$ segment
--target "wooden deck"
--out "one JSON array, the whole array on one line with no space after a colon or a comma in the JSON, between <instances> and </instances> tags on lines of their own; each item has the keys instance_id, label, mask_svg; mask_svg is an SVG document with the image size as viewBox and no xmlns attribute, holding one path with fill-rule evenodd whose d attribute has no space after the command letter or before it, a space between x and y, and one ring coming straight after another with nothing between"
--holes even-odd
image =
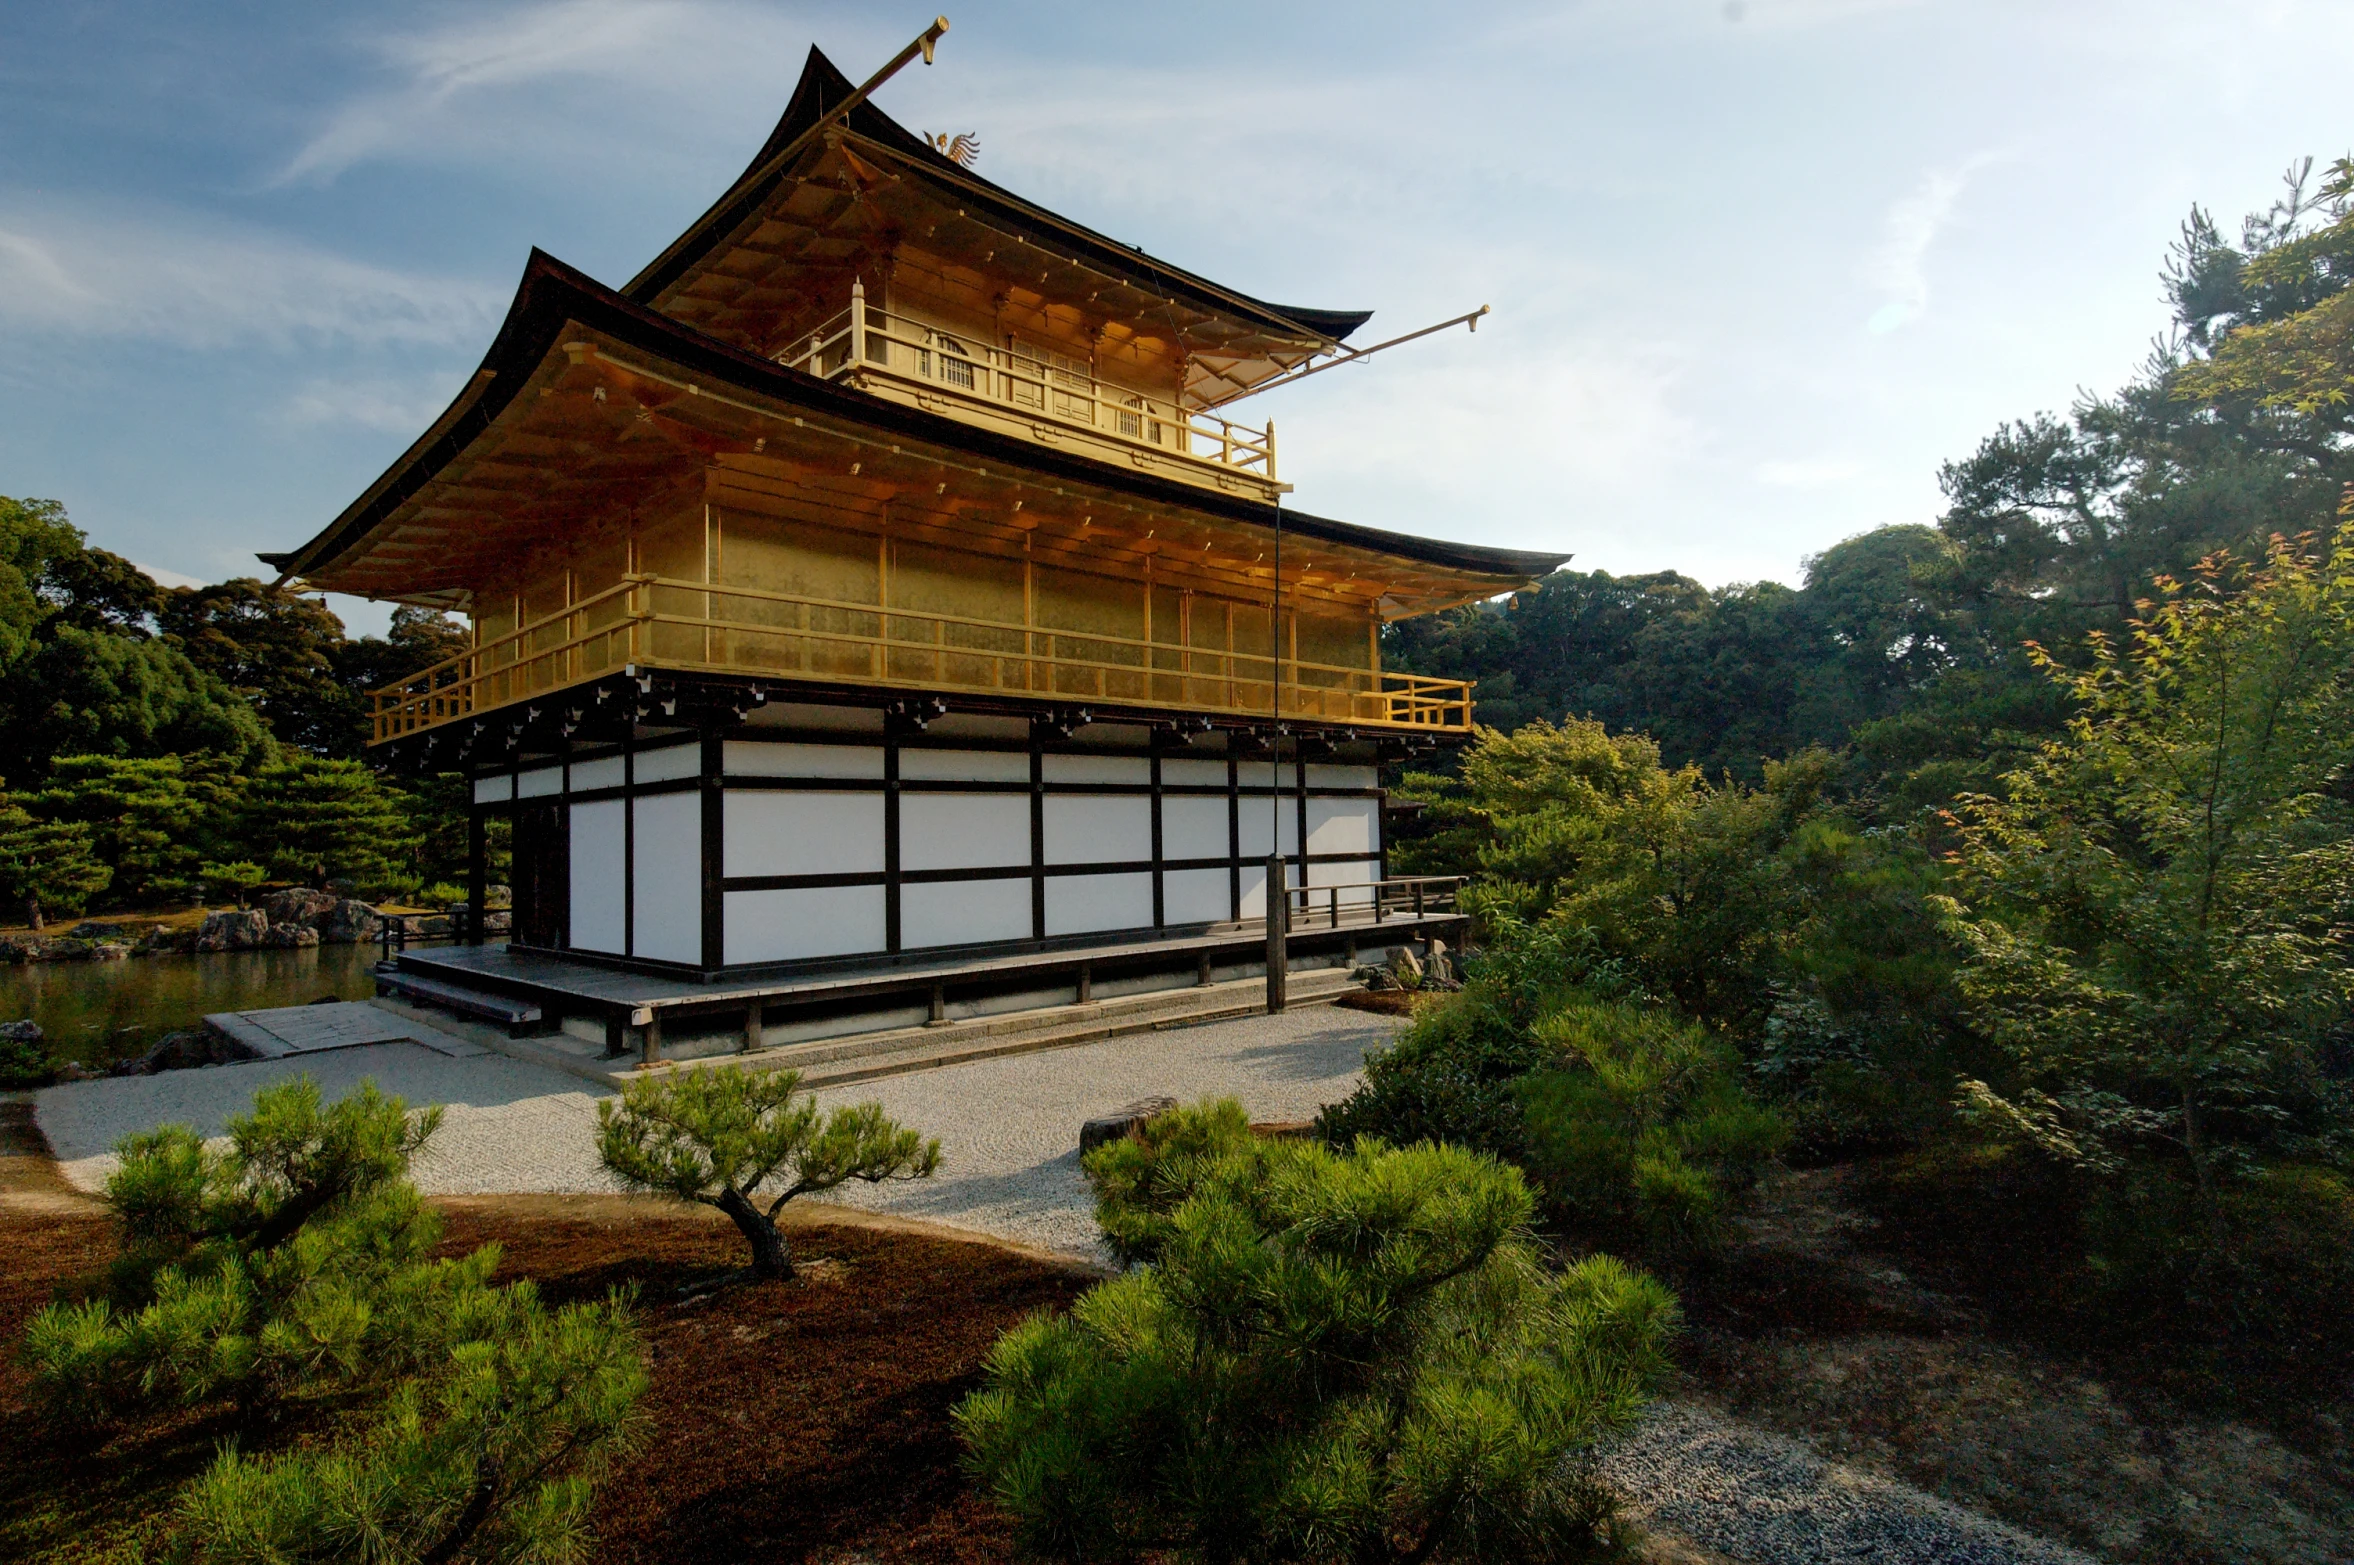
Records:
<instances>
[{"instance_id":1,"label":"wooden deck","mask_svg":"<svg viewBox=\"0 0 2354 1565\"><path fill-rule=\"evenodd\" d=\"M763 1036L762 1027L813 1019L843 1035L906 1024L893 1008L927 1007L934 1025L948 1021L952 1004L965 1011L1025 995L1033 1008L1090 1001L1098 985L1122 989L1179 988L1264 970L1264 926L1248 922L1153 938L794 965L789 969L701 980L505 946L451 947L402 954L398 975L538 1005L552 1027L571 1017L601 1024L608 1053L661 1058L665 1031L674 1035L724 1022L750 1038ZM1328 967L1358 952L1441 938L1459 942L1465 919L1451 910L1424 915L1348 918L1292 930L1288 945L1297 967Z\"/></svg>"}]
</instances>

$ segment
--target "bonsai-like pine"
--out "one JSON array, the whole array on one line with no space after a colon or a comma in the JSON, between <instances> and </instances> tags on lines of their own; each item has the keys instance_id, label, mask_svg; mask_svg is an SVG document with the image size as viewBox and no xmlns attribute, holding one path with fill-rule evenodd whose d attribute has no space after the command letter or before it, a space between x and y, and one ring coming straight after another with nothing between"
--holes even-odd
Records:
<instances>
[{"instance_id":1,"label":"bonsai-like pine","mask_svg":"<svg viewBox=\"0 0 2354 1565\"><path fill-rule=\"evenodd\" d=\"M1660 1372L1677 1309L1665 1287L1603 1255L1556 1274L1525 1232L1533 1202L1517 1170L1474 1153L1427 1143L1399 1150L1362 1139L1350 1150L1249 1138L1240 1109L1227 1102L1178 1111L1085 1159L1105 1225L1143 1265L1088 1292L1066 1316L1037 1315L1008 1333L989 1354L986 1384L955 1413L973 1471L1016 1520L1023 1552L1051 1560L1299 1561L1335 1565L1564 1561L1610 1557L1618 1544L1610 1500L1579 1459L1601 1434L1631 1418Z\"/></svg>"},{"instance_id":2,"label":"bonsai-like pine","mask_svg":"<svg viewBox=\"0 0 2354 1565\"><path fill-rule=\"evenodd\" d=\"M438 1124L438 1109L416 1114L369 1083L331 1105L305 1077L257 1093L252 1115L231 1120L227 1148L210 1147L185 1125L126 1138L106 1193L124 1245L107 1297L53 1303L30 1322L22 1351L51 1410L65 1425L108 1426L179 1407L240 1415L239 1434L271 1436L291 1407L341 1415L334 1439L250 1457L233 1442L180 1496L168 1558L283 1565L364 1557L391 1565L468 1561L571 1561L587 1557L586 1527L597 1477L636 1442L648 1372L624 1294L549 1309L528 1281L496 1288L497 1246L437 1259L441 1222L408 1179L409 1162Z\"/></svg>"},{"instance_id":3,"label":"bonsai-like pine","mask_svg":"<svg viewBox=\"0 0 2354 1565\"><path fill-rule=\"evenodd\" d=\"M28 925L36 936L45 931L45 915L51 912L76 913L112 882L112 870L96 857L90 827L76 821L38 821L20 805L0 797L0 886L9 898L25 909Z\"/></svg>"},{"instance_id":4,"label":"bonsai-like pine","mask_svg":"<svg viewBox=\"0 0 2354 1565\"><path fill-rule=\"evenodd\" d=\"M891 1121L875 1102L843 1107L823 1116L811 1095L799 1093L800 1073L728 1067L674 1071L628 1082L620 1099L599 1104L599 1153L605 1167L631 1188L718 1207L734 1221L751 1247L754 1279L789 1279L794 1273L790 1247L775 1223L779 1211L797 1196L829 1190L853 1178L876 1184L886 1179L930 1177L939 1165L939 1143ZM773 1191L764 1209L755 1199Z\"/></svg>"}]
</instances>

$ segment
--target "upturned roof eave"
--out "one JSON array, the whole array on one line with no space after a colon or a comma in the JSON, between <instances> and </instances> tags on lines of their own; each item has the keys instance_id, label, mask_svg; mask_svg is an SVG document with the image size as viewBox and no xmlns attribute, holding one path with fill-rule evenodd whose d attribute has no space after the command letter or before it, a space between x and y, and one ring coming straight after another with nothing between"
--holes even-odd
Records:
<instances>
[{"instance_id":1,"label":"upturned roof eave","mask_svg":"<svg viewBox=\"0 0 2354 1565\"><path fill-rule=\"evenodd\" d=\"M1056 214L948 159L868 100L855 106L843 123L850 134L888 152L918 174L969 202L984 205L1000 224L1046 236L1087 251L1088 261L1122 274L1139 286L1172 289L1215 312L1240 312L1264 329L1297 333L1303 341L1342 342L1374 313L1279 305L1232 290ZM782 157L856 88L814 45L787 108L759 153L715 203L620 291L635 302L650 305L749 221L790 174Z\"/></svg>"},{"instance_id":2,"label":"upturned roof eave","mask_svg":"<svg viewBox=\"0 0 2354 1565\"><path fill-rule=\"evenodd\" d=\"M293 551L260 557L289 577L321 571L366 543L370 534L494 424L572 325L588 329L732 389L1018 469L1186 508L1220 519L1271 530L1278 522L1278 507L1147 473L1127 471L831 383L752 355L627 298L535 248L509 311L481 365L450 405L416 442L317 536ZM1492 580L1500 593L1557 570L1567 555L1494 549L1388 532L1281 508L1280 525L1293 534Z\"/></svg>"}]
</instances>

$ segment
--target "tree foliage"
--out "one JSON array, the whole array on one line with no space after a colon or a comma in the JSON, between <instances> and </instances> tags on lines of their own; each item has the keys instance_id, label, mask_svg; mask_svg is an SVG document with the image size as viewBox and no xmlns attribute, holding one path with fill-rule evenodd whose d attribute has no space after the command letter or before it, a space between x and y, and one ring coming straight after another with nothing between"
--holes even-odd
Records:
<instances>
[{"instance_id":1,"label":"tree foliage","mask_svg":"<svg viewBox=\"0 0 2354 1565\"><path fill-rule=\"evenodd\" d=\"M2329 542L2276 539L2260 567L2214 556L2188 582L2165 581L2124 648L2096 640L2081 673L2050 665L2082 708L2066 734L2010 779L2006 796L1965 801L1954 929L1970 950L1961 987L2015 1066L2014 1091L1969 1084L1974 1110L2096 1170L2154 1151L2180 1158L2215 1220L2218 1182L2260 1159L2346 1135L2343 1107L2321 1077L2319 1049L2354 997L2343 949L2354 907L2354 815L2344 785L2354 754L2354 529Z\"/></svg>"},{"instance_id":2,"label":"tree foliage","mask_svg":"<svg viewBox=\"0 0 2354 1565\"><path fill-rule=\"evenodd\" d=\"M675 1071L628 1081L620 1098L599 1103L599 1153L605 1167L631 1188L716 1207L733 1219L751 1247L753 1276L778 1280L793 1276L792 1249L775 1223L784 1206L798 1196L829 1190L853 1178L875 1184L891 1178L929 1178L939 1166L939 1143L888 1119L878 1103L844 1106L823 1114L810 1094L800 1092L800 1073L727 1066Z\"/></svg>"},{"instance_id":3,"label":"tree foliage","mask_svg":"<svg viewBox=\"0 0 2354 1565\"><path fill-rule=\"evenodd\" d=\"M1547 1561L1599 1556L1614 1544L1610 1502L1579 1460L1601 1434L1628 1421L1663 1368L1676 1308L1665 1288L1605 1257L1551 1273L1526 1238L1531 1198L1514 1170L1456 1148L1237 1142L1240 1108L1213 1104L1180 1112L1145 1145L1109 1143L1087 1159L1107 1228L1141 1238L1150 1264L1092 1289L1067 1316L1037 1316L1002 1339L988 1358L986 1384L956 1412L974 1471L1011 1514L1028 1553L1061 1560L1127 1559L1154 1552L1202 1561Z\"/></svg>"},{"instance_id":4,"label":"tree foliage","mask_svg":"<svg viewBox=\"0 0 2354 1565\"><path fill-rule=\"evenodd\" d=\"M104 1296L52 1303L29 1323L22 1351L49 1412L69 1426L106 1428L168 1411L228 1404L251 1432L299 1406L339 1416L334 1438L266 1456L246 1456L233 1441L179 1499L173 1544L179 1556L206 1561L578 1560L587 1557L585 1525L595 1477L638 1436L635 1404L649 1382L624 1296L549 1310L528 1282L496 1287L497 1247L439 1259L441 1221L408 1179L409 1163L438 1127L439 1109L414 1113L370 1084L330 1105L304 1077L258 1092L251 1114L230 1120L227 1147L213 1148L183 1125L127 1137L106 1193L122 1247Z\"/></svg>"}]
</instances>

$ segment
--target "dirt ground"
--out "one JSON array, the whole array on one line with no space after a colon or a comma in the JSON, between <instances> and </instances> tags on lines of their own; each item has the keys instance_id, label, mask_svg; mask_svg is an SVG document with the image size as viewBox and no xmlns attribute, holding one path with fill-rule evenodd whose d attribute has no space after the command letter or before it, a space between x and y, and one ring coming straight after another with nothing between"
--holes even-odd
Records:
<instances>
[{"instance_id":1,"label":"dirt ground","mask_svg":"<svg viewBox=\"0 0 2354 1565\"><path fill-rule=\"evenodd\" d=\"M1948 1499L2114 1560L2159 1565L2341 1565L2354 1556L2354 1454L2343 1387L2283 1388L2225 1411L2187 1398L2182 1377L2125 1344L2073 1343L2016 1318L2019 1289L1995 1299L1990 1277L1965 1253L1938 1254L1869 1212L1869 1173L1851 1166L1778 1174L1761 1192L1741 1242L1714 1275L1686 1288L1691 1323L1684 1368L1687 1393L1734 1416L1805 1438L1828 1457L1903 1479Z\"/></svg>"},{"instance_id":2,"label":"dirt ground","mask_svg":"<svg viewBox=\"0 0 2354 1565\"><path fill-rule=\"evenodd\" d=\"M966 1483L947 1411L976 1384L982 1355L1003 1331L1033 1310L1066 1306L1096 1275L1067 1260L900 1220L827 1209L821 1219L789 1211L789 1234L808 1275L802 1282L703 1290L694 1284L743 1263L740 1236L718 1215L625 1196L527 1196L447 1199L446 1247L455 1252L499 1242L504 1278L532 1276L554 1303L634 1283L653 1370L651 1443L603 1486L596 1518L599 1561L1000 1562L1009 1556L1010 1524ZM227 1427L201 1418L168 1420L96 1446L22 1436L36 1424L14 1354L0 1358L0 1424L19 1435L0 1471L0 1559L119 1560L157 1539L173 1491L205 1466ZM115 1249L101 1206L63 1185L22 1102L0 1105L0 1341L11 1342L59 1284L101 1272Z\"/></svg>"}]
</instances>

